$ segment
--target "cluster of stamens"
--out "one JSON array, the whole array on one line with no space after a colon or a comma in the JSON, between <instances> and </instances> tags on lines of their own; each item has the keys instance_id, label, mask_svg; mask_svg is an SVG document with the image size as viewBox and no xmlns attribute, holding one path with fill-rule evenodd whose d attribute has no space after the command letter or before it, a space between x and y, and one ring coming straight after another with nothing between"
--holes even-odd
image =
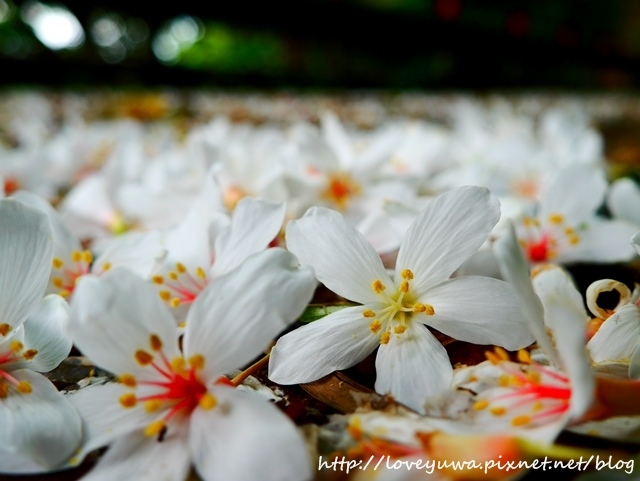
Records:
<instances>
[{"instance_id":1,"label":"cluster of stamens","mask_svg":"<svg viewBox=\"0 0 640 481\"><path fill-rule=\"evenodd\" d=\"M154 373L155 380L139 380L131 374L123 374L119 376L119 381L127 387L149 386L159 390L155 393L138 397L134 392L128 392L120 396L119 403L126 408L133 408L142 402L146 413L154 413L163 409L164 415L147 425L144 432L147 436L162 436L166 431L168 422L178 414L189 415L197 406L206 410L214 408L218 402L209 392L200 379L198 373L204 366L205 360L202 355L195 355L186 360L181 356L169 360L163 352L163 345L159 336L152 334L150 338L150 351L141 349L137 350L134 354L135 361L142 366L148 366Z\"/></svg>"},{"instance_id":2,"label":"cluster of stamens","mask_svg":"<svg viewBox=\"0 0 640 481\"><path fill-rule=\"evenodd\" d=\"M504 417L516 412L510 419L510 425L518 427L534 425L564 413L569 407L571 395L571 389L569 379L551 368L533 362L528 351L524 350L518 351L517 357L519 362L512 362L508 353L503 349L498 347L493 351L485 353L489 361L500 368L503 372L498 381L500 387L509 391L491 397L477 400L472 407L477 411L487 411L495 417Z\"/></svg>"},{"instance_id":3,"label":"cluster of stamens","mask_svg":"<svg viewBox=\"0 0 640 481\"><path fill-rule=\"evenodd\" d=\"M551 261L557 256L558 251L568 246L574 246L580 243L580 237L573 227L566 225L564 216L558 213L553 213L548 216L547 222L543 228L539 220L530 217L526 217L523 222L526 229L526 238L521 239L521 244L531 262L542 262Z\"/></svg>"},{"instance_id":4,"label":"cluster of stamens","mask_svg":"<svg viewBox=\"0 0 640 481\"><path fill-rule=\"evenodd\" d=\"M176 263L175 270L169 271L166 276L158 275L153 276L152 280L155 284L167 287L159 292L161 299L166 302L172 307L176 308L182 304L193 302L200 292L204 289L208 282L206 274L203 268L199 267L195 270L195 275L191 274L182 263Z\"/></svg>"},{"instance_id":5,"label":"cluster of stamens","mask_svg":"<svg viewBox=\"0 0 640 481\"><path fill-rule=\"evenodd\" d=\"M415 277L410 269L405 269L401 271L402 281L396 292L391 296L386 293L386 287L381 280L377 279L372 282L371 287L374 292L382 297L386 306L377 313L368 308L362 311L362 315L366 318L372 318L370 325L370 329L373 334L380 335L380 344L388 344L392 334L401 335L407 330L408 324L411 320L414 314L423 313L427 315L432 315L436 312L431 305L416 302L410 292L410 281Z\"/></svg>"},{"instance_id":6,"label":"cluster of stamens","mask_svg":"<svg viewBox=\"0 0 640 481\"><path fill-rule=\"evenodd\" d=\"M13 376L8 372L2 369L1 366L8 363L19 361L23 359L30 360L36 356L38 352L36 349L29 349L25 350L21 341L14 340L9 343L9 350L0 355L0 399L6 398L13 387L16 391L23 394L28 394L32 392L32 385L27 381L20 381ZM0 326L8 326L6 323Z\"/></svg>"},{"instance_id":7,"label":"cluster of stamens","mask_svg":"<svg viewBox=\"0 0 640 481\"><path fill-rule=\"evenodd\" d=\"M366 432L363 430L358 418L351 420L347 427L347 431L356 443L356 444L347 451L347 456L353 459L367 459L373 456L378 458L388 457L392 459L396 459L414 455L421 453L422 449L414 446L406 445L397 442L393 442Z\"/></svg>"},{"instance_id":8,"label":"cluster of stamens","mask_svg":"<svg viewBox=\"0 0 640 481\"><path fill-rule=\"evenodd\" d=\"M361 187L349 174L342 172L336 172L329 175L328 177L326 190L321 195L322 199L331 203L341 210L345 209L352 198L361 194Z\"/></svg>"},{"instance_id":9,"label":"cluster of stamens","mask_svg":"<svg viewBox=\"0 0 640 481\"><path fill-rule=\"evenodd\" d=\"M58 294L64 297L70 296L80 278L90 272L93 257L91 252L87 250L82 251L74 250L70 256L70 262L66 263L58 257L53 258L52 265L56 275L50 280L54 287L58 290ZM107 261L102 267L103 271L109 270L111 266Z\"/></svg>"}]
</instances>

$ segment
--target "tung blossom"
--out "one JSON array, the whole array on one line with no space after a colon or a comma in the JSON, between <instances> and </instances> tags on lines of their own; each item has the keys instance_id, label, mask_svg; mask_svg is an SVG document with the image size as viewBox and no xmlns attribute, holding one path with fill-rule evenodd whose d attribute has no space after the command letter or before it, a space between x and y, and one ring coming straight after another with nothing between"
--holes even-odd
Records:
<instances>
[{"instance_id":1,"label":"tung blossom","mask_svg":"<svg viewBox=\"0 0 640 481\"><path fill-rule=\"evenodd\" d=\"M399 401L414 409L420 410L425 397L439 393L449 388L452 376L452 367L446 351L426 326L434 328L457 339L479 344L498 344L510 349L522 348L532 341L531 335L516 320L520 309L514 291L506 282L491 278L470 276L451 279L450 275L485 241L499 217L499 204L486 188L463 187L442 194L432 200L409 228L399 250L394 278L390 277L372 246L338 212L324 208L311 208L303 218L288 223L286 234L287 248L296 255L302 264L312 266L318 280L337 294L360 305L339 310L322 319L292 331L279 339L272 351L269 368L270 380L282 384L311 382L334 371L351 367L364 359L378 348L376 359L376 392L392 394Z\"/></svg>"},{"instance_id":2,"label":"tung blossom","mask_svg":"<svg viewBox=\"0 0 640 481\"><path fill-rule=\"evenodd\" d=\"M181 348L173 317L149 284L124 269L116 268L97 278L84 278L78 286L79 298L71 307L71 323L75 342L81 351L100 366L118 375L119 383L91 386L69 396L83 417L86 433L82 455L102 446L111 446L85 480L137 479L186 479L192 465L204 480L246 480L301 481L311 478L311 465L301 434L284 414L254 393L233 389L224 375L246 365L267 348L270 342L300 314L311 298L316 285L309 268L300 268L291 254L279 247L253 255L228 274L210 283L191 306Z\"/></svg>"},{"instance_id":3,"label":"tung blossom","mask_svg":"<svg viewBox=\"0 0 640 481\"><path fill-rule=\"evenodd\" d=\"M66 332L68 310L66 302L58 295L44 296L53 254L50 227L44 215L13 200L5 199L0 202L0 473L28 473L43 472L61 468L80 443L81 431L80 417L71 404L41 372L52 371L69 354L72 344Z\"/></svg>"},{"instance_id":4,"label":"tung blossom","mask_svg":"<svg viewBox=\"0 0 640 481\"><path fill-rule=\"evenodd\" d=\"M575 165L558 172L554 180L550 182L541 195L533 215L523 216L517 219L516 230L524 252L531 264L554 263L563 264L582 261L607 263L629 261L634 257L634 252L628 241L638 228L625 221L605 218L597 215L597 211L603 202L607 186L607 182L603 169L587 165Z\"/></svg>"}]
</instances>

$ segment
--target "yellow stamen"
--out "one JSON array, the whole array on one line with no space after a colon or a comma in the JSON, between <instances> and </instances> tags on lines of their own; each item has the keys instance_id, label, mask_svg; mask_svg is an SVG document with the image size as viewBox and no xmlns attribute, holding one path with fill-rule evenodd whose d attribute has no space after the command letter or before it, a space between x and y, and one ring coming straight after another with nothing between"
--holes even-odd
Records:
<instances>
[{"instance_id":1,"label":"yellow stamen","mask_svg":"<svg viewBox=\"0 0 640 481\"><path fill-rule=\"evenodd\" d=\"M151 363L153 360L153 356L147 352L143 350L137 350L134 355L135 359L137 360L139 364L143 365L147 365Z\"/></svg>"},{"instance_id":2,"label":"yellow stamen","mask_svg":"<svg viewBox=\"0 0 640 481\"><path fill-rule=\"evenodd\" d=\"M383 332L380 339L380 343L382 344L386 344L389 342L390 338L390 332L388 331L384 331L386 332Z\"/></svg>"},{"instance_id":3,"label":"yellow stamen","mask_svg":"<svg viewBox=\"0 0 640 481\"><path fill-rule=\"evenodd\" d=\"M531 418L529 416L525 415L520 415L522 416L517 416L512 419L511 421L511 425L515 427L519 426L523 426L528 424L531 422Z\"/></svg>"},{"instance_id":4,"label":"yellow stamen","mask_svg":"<svg viewBox=\"0 0 640 481\"><path fill-rule=\"evenodd\" d=\"M378 319L376 319L372 321L370 325L370 329L373 334L376 334L381 330L382 326L381 321Z\"/></svg>"},{"instance_id":5,"label":"yellow stamen","mask_svg":"<svg viewBox=\"0 0 640 481\"><path fill-rule=\"evenodd\" d=\"M503 374L499 377L499 385L502 387L507 387L511 385L510 380L511 379L509 375Z\"/></svg>"},{"instance_id":6,"label":"yellow stamen","mask_svg":"<svg viewBox=\"0 0 640 481\"><path fill-rule=\"evenodd\" d=\"M409 282L405 280L400 284L399 289L402 292L407 293L409 290Z\"/></svg>"},{"instance_id":7,"label":"yellow stamen","mask_svg":"<svg viewBox=\"0 0 640 481\"><path fill-rule=\"evenodd\" d=\"M23 358L27 360L31 360L32 359L37 355L38 351L37 349L29 349L23 353Z\"/></svg>"},{"instance_id":8,"label":"yellow stamen","mask_svg":"<svg viewBox=\"0 0 640 481\"><path fill-rule=\"evenodd\" d=\"M51 282L56 288L61 289L64 287L64 282L62 278L58 277L54 277Z\"/></svg>"},{"instance_id":9,"label":"yellow stamen","mask_svg":"<svg viewBox=\"0 0 640 481\"><path fill-rule=\"evenodd\" d=\"M423 312L427 315L430 316L435 314L435 311L432 305L418 303L413 305L413 311L417 313L419 312Z\"/></svg>"},{"instance_id":10,"label":"yellow stamen","mask_svg":"<svg viewBox=\"0 0 640 481\"><path fill-rule=\"evenodd\" d=\"M519 362L526 364L530 364L531 362L531 357L530 353L526 350L524 349L520 349L517 353L517 358Z\"/></svg>"},{"instance_id":11,"label":"yellow stamen","mask_svg":"<svg viewBox=\"0 0 640 481\"><path fill-rule=\"evenodd\" d=\"M144 430L144 434L149 437L154 437L161 433L166 427L166 421L162 420L157 420L149 424Z\"/></svg>"},{"instance_id":12,"label":"yellow stamen","mask_svg":"<svg viewBox=\"0 0 640 481\"><path fill-rule=\"evenodd\" d=\"M491 414L492 414L495 416L501 416L505 414L506 413L506 409L503 407L498 406L490 409Z\"/></svg>"},{"instance_id":13,"label":"yellow stamen","mask_svg":"<svg viewBox=\"0 0 640 481\"><path fill-rule=\"evenodd\" d=\"M171 299L170 304L172 308L176 308L180 306L181 302L180 298L174 297L175 298Z\"/></svg>"},{"instance_id":14,"label":"yellow stamen","mask_svg":"<svg viewBox=\"0 0 640 481\"><path fill-rule=\"evenodd\" d=\"M203 368L205 364L205 357L199 354L195 354L189 358L189 364L191 368L198 370Z\"/></svg>"},{"instance_id":15,"label":"yellow stamen","mask_svg":"<svg viewBox=\"0 0 640 481\"><path fill-rule=\"evenodd\" d=\"M168 276L170 279L175 281L178 280L178 276L174 271L170 271L168 274Z\"/></svg>"},{"instance_id":16,"label":"yellow stamen","mask_svg":"<svg viewBox=\"0 0 640 481\"><path fill-rule=\"evenodd\" d=\"M86 250L82 252L82 260L87 264L91 264L91 263L93 260L93 256L91 252L87 250Z\"/></svg>"},{"instance_id":17,"label":"yellow stamen","mask_svg":"<svg viewBox=\"0 0 640 481\"><path fill-rule=\"evenodd\" d=\"M385 290L386 288L383 284L379 279L377 279L372 282L371 286L373 291L378 294Z\"/></svg>"},{"instance_id":18,"label":"yellow stamen","mask_svg":"<svg viewBox=\"0 0 640 481\"><path fill-rule=\"evenodd\" d=\"M21 393L25 394L29 394L32 392L32 388L31 384L27 381L20 381L17 386L18 391Z\"/></svg>"},{"instance_id":19,"label":"yellow stamen","mask_svg":"<svg viewBox=\"0 0 640 481\"><path fill-rule=\"evenodd\" d=\"M144 403L144 410L149 413L154 412L160 409L162 405L161 401L156 399L152 400L150 400Z\"/></svg>"},{"instance_id":20,"label":"yellow stamen","mask_svg":"<svg viewBox=\"0 0 640 481\"><path fill-rule=\"evenodd\" d=\"M137 382L136 378L132 375L127 373L119 375L117 380L126 386L133 388L137 387Z\"/></svg>"},{"instance_id":21,"label":"yellow stamen","mask_svg":"<svg viewBox=\"0 0 640 481\"><path fill-rule=\"evenodd\" d=\"M558 225L563 223L564 222L564 218L561 214L557 213L554 213L548 216L550 217L548 218L550 223Z\"/></svg>"},{"instance_id":22,"label":"yellow stamen","mask_svg":"<svg viewBox=\"0 0 640 481\"><path fill-rule=\"evenodd\" d=\"M415 277L410 269L405 269L401 271L401 277L406 280L411 280Z\"/></svg>"},{"instance_id":23,"label":"yellow stamen","mask_svg":"<svg viewBox=\"0 0 640 481\"><path fill-rule=\"evenodd\" d=\"M77 251L72 251L71 256L72 261L75 262L80 262L82 259L82 254L81 252L76 250Z\"/></svg>"},{"instance_id":24,"label":"yellow stamen","mask_svg":"<svg viewBox=\"0 0 640 481\"><path fill-rule=\"evenodd\" d=\"M12 340L9 345L10 349L12 352L17 353L21 351L24 347L24 346L21 342L17 340Z\"/></svg>"},{"instance_id":25,"label":"yellow stamen","mask_svg":"<svg viewBox=\"0 0 640 481\"><path fill-rule=\"evenodd\" d=\"M198 267L195 272L196 272L196 276L202 279L204 279L206 278L206 274L204 270L200 267Z\"/></svg>"},{"instance_id":26,"label":"yellow stamen","mask_svg":"<svg viewBox=\"0 0 640 481\"><path fill-rule=\"evenodd\" d=\"M397 334L401 334L405 332L406 330L406 326L402 325L399 325L394 328L394 332Z\"/></svg>"},{"instance_id":27,"label":"yellow stamen","mask_svg":"<svg viewBox=\"0 0 640 481\"><path fill-rule=\"evenodd\" d=\"M178 262L177 264L176 262L176 270L181 274L185 273L186 272L186 268L185 267L182 263Z\"/></svg>"},{"instance_id":28,"label":"yellow stamen","mask_svg":"<svg viewBox=\"0 0 640 481\"><path fill-rule=\"evenodd\" d=\"M476 410L482 410L486 409L489 405L489 402L486 400L477 400L473 405L473 409Z\"/></svg>"},{"instance_id":29,"label":"yellow stamen","mask_svg":"<svg viewBox=\"0 0 640 481\"><path fill-rule=\"evenodd\" d=\"M60 258L54 257L52 261L52 265L54 269L60 269L64 264L64 263Z\"/></svg>"},{"instance_id":30,"label":"yellow stamen","mask_svg":"<svg viewBox=\"0 0 640 481\"><path fill-rule=\"evenodd\" d=\"M160 285L164 283L164 277L160 275L154 275L152 278L152 282ZM168 291L164 291L162 292L166 292Z\"/></svg>"},{"instance_id":31,"label":"yellow stamen","mask_svg":"<svg viewBox=\"0 0 640 481\"><path fill-rule=\"evenodd\" d=\"M541 402L537 402L533 404L532 408L533 412L537 412L541 411L544 407L544 404Z\"/></svg>"},{"instance_id":32,"label":"yellow stamen","mask_svg":"<svg viewBox=\"0 0 640 481\"><path fill-rule=\"evenodd\" d=\"M509 355L505 349L499 346L496 346L494 350L494 351L499 358L504 361L508 361L510 359Z\"/></svg>"},{"instance_id":33,"label":"yellow stamen","mask_svg":"<svg viewBox=\"0 0 640 481\"><path fill-rule=\"evenodd\" d=\"M370 309L365 309L362 313L363 317L367 318L371 318L376 316L375 312Z\"/></svg>"},{"instance_id":34,"label":"yellow stamen","mask_svg":"<svg viewBox=\"0 0 640 481\"><path fill-rule=\"evenodd\" d=\"M160 291L159 294L160 298L165 301L169 301L171 298L171 293L168 291Z\"/></svg>"},{"instance_id":35,"label":"yellow stamen","mask_svg":"<svg viewBox=\"0 0 640 481\"><path fill-rule=\"evenodd\" d=\"M120 396L119 401L122 406L126 408L131 408L135 407L137 403L137 399L134 393L125 393Z\"/></svg>"},{"instance_id":36,"label":"yellow stamen","mask_svg":"<svg viewBox=\"0 0 640 481\"><path fill-rule=\"evenodd\" d=\"M486 357L492 364L497 365L501 360L498 356L498 355L491 351L485 351L485 355Z\"/></svg>"},{"instance_id":37,"label":"yellow stamen","mask_svg":"<svg viewBox=\"0 0 640 481\"><path fill-rule=\"evenodd\" d=\"M575 234L568 237L568 242L569 240L570 245L574 246L580 243L580 237L577 235Z\"/></svg>"},{"instance_id":38,"label":"yellow stamen","mask_svg":"<svg viewBox=\"0 0 640 481\"><path fill-rule=\"evenodd\" d=\"M213 409L217 404L217 400L214 396L207 392L203 396L199 401L199 405L202 409L207 410Z\"/></svg>"},{"instance_id":39,"label":"yellow stamen","mask_svg":"<svg viewBox=\"0 0 640 481\"><path fill-rule=\"evenodd\" d=\"M170 364L172 369L176 372L180 372L184 371L185 365L185 361L183 357L176 357L171 360Z\"/></svg>"},{"instance_id":40,"label":"yellow stamen","mask_svg":"<svg viewBox=\"0 0 640 481\"><path fill-rule=\"evenodd\" d=\"M110 262L104 262L102 267L103 271L107 271L111 269L112 265Z\"/></svg>"},{"instance_id":41,"label":"yellow stamen","mask_svg":"<svg viewBox=\"0 0 640 481\"><path fill-rule=\"evenodd\" d=\"M9 324L5 323L1 324L0 325L0 335L5 336L10 332L12 328L11 327Z\"/></svg>"},{"instance_id":42,"label":"yellow stamen","mask_svg":"<svg viewBox=\"0 0 640 481\"><path fill-rule=\"evenodd\" d=\"M150 337L150 343L151 349L155 351L159 351L161 350L163 345L161 339L156 334L152 334Z\"/></svg>"}]
</instances>

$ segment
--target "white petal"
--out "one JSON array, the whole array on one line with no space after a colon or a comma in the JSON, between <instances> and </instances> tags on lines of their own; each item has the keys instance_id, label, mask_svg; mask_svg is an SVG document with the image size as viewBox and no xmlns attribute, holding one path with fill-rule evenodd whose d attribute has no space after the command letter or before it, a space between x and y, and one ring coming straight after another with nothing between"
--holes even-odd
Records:
<instances>
[{"instance_id":1,"label":"white petal","mask_svg":"<svg viewBox=\"0 0 640 481\"><path fill-rule=\"evenodd\" d=\"M207 360L203 373L206 379L210 379L243 366L268 348L269 344L283 331L298 318L312 298L317 284L310 269L298 266L294 257L284 249L273 248L253 255L232 272L213 281L198 297L192 306L187 317L184 341L184 351L187 357L196 354L204 355Z\"/></svg>"},{"instance_id":2,"label":"white petal","mask_svg":"<svg viewBox=\"0 0 640 481\"><path fill-rule=\"evenodd\" d=\"M632 179L627 177L617 179L611 183L607 197L607 206L614 217L625 220L634 224L640 227L640 209L637 208L640 203L640 189L637 183Z\"/></svg>"},{"instance_id":3,"label":"white petal","mask_svg":"<svg viewBox=\"0 0 640 481\"><path fill-rule=\"evenodd\" d=\"M576 225L594 213L601 206L608 184L604 171L600 168L589 165L574 164L558 172L555 178L541 195L539 218L546 218L552 214L558 213L563 215L569 225Z\"/></svg>"},{"instance_id":4,"label":"white petal","mask_svg":"<svg viewBox=\"0 0 640 481\"><path fill-rule=\"evenodd\" d=\"M319 320L298 328L280 338L272 350L269 365L269 379L280 384L294 384L314 381L334 371L349 368L366 358L379 345L379 335L374 335L370 329L371 318L363 317L362 312L368 306L358 306L339 310Z\"/></svg>"},{"instance_id":5,"label":"white petal","mask_svg":"<svg viewBox=\"0 0 640 481\"><path fill-rule=\"evenodd\" d=\"M26 381L31 384L32 392L28 394L11 393L0 402L0 443L3 447L3 451L14 451L24 455L40 466L42 471L59 467L73 454L80 444L82 433L81 422L79 414L50 381L40 374L26 369L12 372L12 375L20 381ZM30 471L33 466L12 465L14 466L0 466L0 473Z\"/></svg>"},{"instance_id":6,"label":"white petal","mask_svg":"<svg viewBox=\"0 0 640 481\"><path fill-rule=\"evenodd\" d=\"M19 191L14 194L11 197L26 205L40 210L46 214L49 220L51 226L54 243L54 255L61 257L66 257L69 252L82 249L79 239L74 235L64 223L58 211L44 198L32 192L26 191Z\"/></svg>"},{"instance_id":7,"label":"white petal","mask_svg":"<svg viewBox=\"0 0 640 481\"><path fill-rule=\"evenodd\" d=\"M143 412L141 407L137 408L125 408L118 402L121 394L132 391L122 384L115 383L90 385L65 396L82 417L84 434L82 444L78 453L74 456L79 462L89 453L97 449L108 445L115 440L136 431L143 432L144 428L150 421L149 415Z\"/></svg>"},{"instance_id":8,"label":"white petal","mask_svg":"<svg viewBox=\"0 0 640 481\"><path fill-rule=\"evenodd\" d=\"M322 114L321 123L322 134L327 143L333 150L338 158L341 169L347 170L351 168L354 155L350 140L344 128L335 114L331 112L327 111Z\"/></svg>"},{"instance_id":9,"label":"white petal","mask_svg":"<svg viewBox=\"0 0 640 481\"><path fill-rule=\"evenodd\" d=\"M631 358L629 365L628 374L629 379L640 379L640 344L634 351Z\"/></svg>"},{"instance_id":10,"label":"white petal","mask_svg":"<svg viewBox=\"0 0 640 481\"><path fill-rule=\"evenodd\" d=\"M555 331L557 324L563 321L550 315L546 308L547 300L553 298L559 298L572 305L572 309L583 313L583 326L586 326L589 317L584 306L584 302L582 296L576 287L571 276L565 269L559 265L546 265L540 270L534 273L533 280L533 286L536 293L539 297L545 309L544 317L546 326Z\"/></svg>"},{"instance_id":11,"label":"white petal","mask_svg":"<svg viewBox=\"0 0 640 481\"><path fill-rule=\"evenodd\" d=\"M640 337L640 313L636 304L629 304L620 308L603 323L595 334L586 345L593 363L599 363L615 361L629 361L639 343Z\"/></svg>"},{"instance_id":12,"label":"white petal","mask_svg":"<svg viewBox=\"0 0 640 481\"><path fill-rule=\"evenodd\" d=\"M200 476L208 481L251 481L259 479L263 481L312 480L311 463L304 439L291 420L276 407L254 394L220 386L216 386L212 391L218 402L217 406L210 410L196 409L192 415L189 441L194 457L194 463Z\"/></svg>"},{"instance_id":13,"label":"white petal","mask_svg":"<svg viewBox=\"0 0 640 481\"><path fill-rule=\"evenodd\" d=\"M72 347L72 341L67 331L67 327L69 316L68 302L59 296L52 293L41 300L23 325L24 333L22 340L25 350L37 349L37 355L32 360L23 360L9 365L11 369L26 368L40 372L47 372L58 366L68 355Z\"/></svg>"},{"instance_id":14,"label":"white petal","mask_svg":"<svg viewBox=\"0 0 640 481\"><path fill-rule=\"evenodd\" d=\"M214 251L216 258L211 272L214 277L227 273L234 269L250 255L267 248L270 242L274 240L282 228L286 211L286 204L248 197L241 200L234 209L229 227L216 238Z\"/></svg>"},{"instance_id":15,"label":"white petal","mask_svg":"<svg viewBox=\"0 0 640 481\"><path fill-rule=\"evenodd\" d=\"M15 200L3 198L0 202L0 323L6 323L15 328L21 324L35 305L43 296L47 285L52 264L53 248L51 229L46 215L40 211L26 206Z\"/></svg>"},{"instance_id":16,"label":"white petal","mask_svg":"<svg viewBox=\"0 0 640 481\"><path fill-rule=\"evenodd\" d=\"M447 353L441 343L430 333L426 327L414 322L409 324L408 329L401 335L392 334L388 343L381 345L376 357L376 369L377 377L374 390L382 394L390 393L398 401L419 412L423 411L426 398L432 396L440 394L451 387L453 376L453 369Z\"/></svg>"},{"instance_id":17,"label":"white petal","mask_svg":"<svg viewBox=\"0 0 640 481\"><path fill-rule=\"evenodd\" d=\"M111 240L99 257L95 259L94 265L92 267L92 274L98 275L105 271L105 264L111 265L107 269L122 266L126 267L142 278L148 278L159 261L163 259L166 254L166 250L161 243L161 234L157 231L150 231L148 232L134 232L126 233Z\"/></svg>"},{"instance_id":18,"label":"white petal","mask_svg":"<svg viewBox=\"0 0 640 481\"><path fill-rule=\"evenodd\" d=\"M308 210L302 218L289 222L286 229L286 246L299 260L301 264L312 266L317 279L332 291L349 300L363 304L379 301L378 297L371 288L371 283L378 278L387 286L393 285L379 256L373 248L353 226L347 224L342 215L336 211L327 208L315 207Z\"/></svg>"},{"instance_id":19,"label":"white petal","mask_svg":"<svg viewBox=\"0 0 640 481\"><path fill-rule=\"evenodd\" d=\"M552 364L557 366L559 362L555 349L546 331L543 307L540 299L534 291L529 270L529 265L518 242L512 221L502 234L494 243L493 250L498 261L503 278L512 284L522 303L523 309L523 315L527 321L529 330L539 345L549 357Z\"/></svg>"},{"instance_id":20,"label":"white petal","mask_svg":"<svg viewBox=\"0 0 640 481\"><path fill-rule=\"evenodd\" d=\"M636 253L629 241L637 231L638 227L624 221L592 218L586 222L586 230L578 232L580 239L579 244L564 247L558 254L558 262L567 263L582 261L597 263L611 263L628 261L636 257Z\"/></svg>"},{"instance_id":21,"label":"white petal","mask_svg":"<svg viewBox=\"0 0 640 481\"><path fill-rule=\"evenodd\" d=\"M420 295L430 288L446 279L466 260L481 247L500 218L500 209L498 200L484 187L467 186L448 191L434 198L416 219L407 232L400 248L396 264L396 277L398 282L401 270L411 269L415 277L411 284L412 290Z\"/></svg>"},{"instance_id":22,"label":"white petal","mask_svg":"<svg viewBox=\"0 0 640 481\"><path fill-rule=\"evenodd\" d=\"M435 311L435 315L418 318L424 323L456 339L476 344L493 344L502 346L509 350L516 350L530 345L534 339L528 327L521 303L512 286L504 281L486 277L468 276L452 279L430 289L419 301L432 305Z\"/></svg>"},{"instance_id":23,"label":"white petal","mask_svg":"<svg viewBox=\"0 0 640 481\"><path fill-rule=\"evenodd\" d=\"M70 316L69 331L77 348L99 366L115 374L143 372L148 373L150 369L141 367L135 360L134 353L140 349L149 351L150 334L157 334L163 342L165 355L170 359L179 355L175 321L152 287L146 282L125 268L113 268L100 277L85 276L81 279L74 294Z\"/></svg>"},{"instance_id":24,"label":"white petal","mask_svg":"<svg viewBox=\"0 0 640 481\"><path fill-rule=\"evenodd\" d=\"M146 436L141 432L135 432L115 441L100 459L97 464L87 475L83 476L83 481L104 481L125 480L148 481L184 481L187 477L190 467L190 456L186 432L179 432L175 430L166 435L162 442Z\"/></svg>"},{"instance_id":25,"label":"white petal","mask_svg":"<svg viewBox=\"0 0 640 481\"><path fill-rule=\"evenodd\" d=\"M570 407L568 415L574 419L579 418L592 406L595 386L595 380L588 363L585 344L586 336L586 329L584 321L584 307L576 305L570 298L564 297L556 293L548 296L543 302L545 310L545 315L554 320L554 336L559 355L563 365L561 366L568 374L572 388Z\"/></svg>"}]
</instances>

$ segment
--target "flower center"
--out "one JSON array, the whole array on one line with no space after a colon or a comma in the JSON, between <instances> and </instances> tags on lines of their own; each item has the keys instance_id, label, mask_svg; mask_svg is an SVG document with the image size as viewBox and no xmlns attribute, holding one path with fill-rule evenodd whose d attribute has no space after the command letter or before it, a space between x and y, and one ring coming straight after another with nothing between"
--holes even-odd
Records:
<instances>
[{"instance_id":1,"label":"flower center","mask_svg":"<svg viewBox=\"0 0 640 481\"><path fill-rule=\"evenodd\" d=\"M14 340L9 343L9 350L3 353L0 353L0 399L6 398L12 390L24 394L28 394L32 392L32 385L27 381L20 381L13 376L7 371L1 368L5 364L19 361L23 359L30 360L34 358L39 351L33 349L25 350L23 345L19 340Z\"/></svg>"},{"instance_id":2,"label":"flower center","mask_svg":"<svg viewBox=\"0 0 640 481\"><path fill-rule=\"evenodd\" d=\"M51 263L56 275L52 277L51 282L56 289L58 289L58 294L64 297L69 297L74 290L79 279L90 272L91 264L94 258L89 250L83 251L73 251L70 256L70 262L66 263L61 258L55 257ZM109 263L105 263L102 267L103 272L107 270L111 267Z\"/></svg>"},{"instance_id":3,"label":"flower center","mask_svg":"<svg viewBox=\"0 0 640 481\"><path fill-rule=\"evenodd\" d=\"M7 176L9 177L5 177L4 182L4 190L5 196L9 196L19 190L21 186L19 180L15 177Z\"/></svg>"},{"instance_id":4,"label":"flower center","mask_svg":"<svg viewBox=\"0 0 640 481\"><path fill-rule=\"evenodd\" d=\"M324 200L328 201L335 205L339 209L345 209L351 199L355 196L360 195L361 191L361 186L347 174L342 172L336 172L328 176L327 187L321 196Z\"/></svg>"},{"instance_id":5,"label":"flower center","mask_svg":"<svg viewBox=\"0 0 640 481\"><path fill-rule=\"evenodd\" d=\"M198 371L204 367L205 359L200 355L195 355L186 360L181 355L169 361L163 351L163 345L161 339L154 333L150 337L150 351L140 349L134 353L134 357L138 364L149 368L152 372L153 381L143 380L138 380L132 374L121 374L118 380L126 386L133 388L140 386L146 386L145 395L137 396L133 391L121 395L119 401L124 408L132 408L142 402L146 413L164 412L161 416L148 424L144 431L147 436L163 436L166 431L168 422L177 415L189 416L197 406L207 410L216 407L217 400L210 394L198 375Z\"/></svg>"},{"instance_id":6,"label":"flower center","mask_svg":"<svg viewBox=\"0 0 640 481\"><path fill-rule=\"evenodd\" d=\"M400 273L403 280L395 293L390 297L386 292L386 287L381 280L377 279L373 281L371 286L373 291L382 297L384 307L377 312L368 308L362 311L362 315L367 318L373 318L369 328L374 335L380 335L380 344L387 344L391 337L392 333L398 336L402 335L407 329L408 325L414 314L423 313L427 315L433 315L435 312L433 306L416 302L414 297L410 292L410 282L414 276L411 270L405 269Z\"/></svg>"},{"instance_id":7,"label":"flower center","mask_svg":"<svg viewBox=\"0 0 640 481\"><path fill-rule=\"evenodd\" d=\"M525 237L520 242L530 262L537 263L552 261L557 255L559 251L567 247L576 245L580 243L580 238L573 227L567 226L563 216L558 213L550 214L547 220L547 224L544 226L536 219L528 217L523 220L525 230Z\"/></svg>"},{"instance_id":8,"label":"flower center","mask_svg":"<svg viewBox=\"0 0 640 481\"><path fill-rule=\"evenodd\" d=\"M176 308L182 304L193 302L206 286L208 282L207 276L203 268L197 267L194 274L191 274L183 264L178 262L175 266L175 270L169 271L166 277L159 275L155 275L152 279L155 284L167 287L159 292L161 299L166 302L172 307Z\"/></svg>"},{"instance_id":9,"label":"flower center","mask_svg":"<svg viewBox=\"0 0 640 481\"><path fill-rule=\"evenodd\" d=\"M240 200L241 200L248 195L246 191L239 186L233 185L225 190L223 196L223 202L228 211L231 212L234 210Z\"/></svg>"},{"instance_id":10,"label":"flower center","mask_svg":"<svg viewBox=\"0 0 640 481\"><path fill-rule=\"evenodd\" d=\"M499 367L504 373L499 379L500 393L477 400L473 406L473 410L480 411L488 410L493 416L500 417L511 414L510 425L515 426L525 426L541 424L548 422L549 418L557 417L566 412L569 407L571 395L571 389L568 377L548 367L537 364L532 361L527 351L519 351L518 356L520 363L510 362L508 353L503 348L496 348L494 352L486 352L489 362Z\"/></svg>"}]
</instances>

